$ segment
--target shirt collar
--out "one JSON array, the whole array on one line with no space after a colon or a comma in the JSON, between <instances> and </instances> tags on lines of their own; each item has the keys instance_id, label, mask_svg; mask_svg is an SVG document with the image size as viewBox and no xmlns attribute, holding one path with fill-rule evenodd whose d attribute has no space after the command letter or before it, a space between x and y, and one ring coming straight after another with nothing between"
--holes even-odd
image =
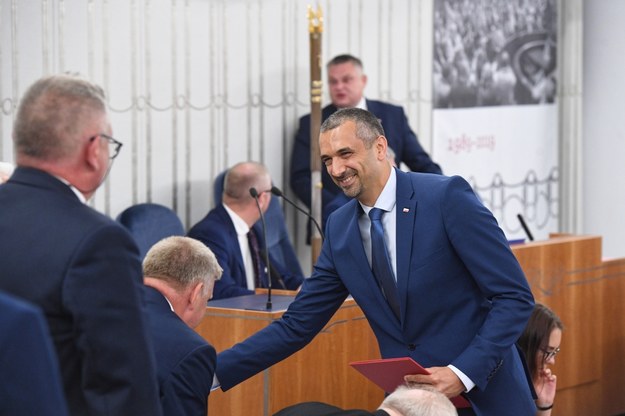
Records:
<instances>
[{"instance_id":1,"label":"shirt collar","mask_svg":"<svg viewBox=\"0 0 625 416\"><path fill-rule=\"evenodd\" d=\"M175 313L175 311L173 307L171 302L169 300L164 294L163 296L164 298L167 302L171 310L171 311Z\"/></svg>"},{"instance_id":2,"label":"shirt collar","mask_svg":"<svg viewBox=\"0 0 625 416\"><path fill-rule=\"evenodd\" d=\"M60 181L68 186L82 203L86 205L87 201L84 195L76 188L65 179L59 176L53 175L56 178Z\"/></svg>"},{"instance_id":3,"label":"shirt collar","mask_svg":"<svg viewBox=\"0 0 625 416\"><path fill-rule=\"evenodd\" d=\"M367 110L366 100L364 96L363 95L358 103L355 107L363 110Z\"/></svg>"},{"instance_id":4,"label":"shirt collar","mask_svg":"<svg viewBox=\"0 0 625 416\"><path fill-rule=\"evenodd\" d=\"M225 209L232 221L237 235L246 235L250 230L250 228L244 220L235 212L224 203L222 203Z\"/></svg>"},{"instance_id":5,"label":"shirt collar","mask_svg":"<svg viewBox=\"0 0 625 416\"><path fill-rule=\"evenodd\" d=\"M395 168L392 168L390 173L389 178L382 191L375 203L373 207L369 207L359 202L364 212L368 214L370 210L374 207L376 207L388 212L392 211L396 203L396 190L397 184L396 173Z\"/></svg>"}]
</instances>

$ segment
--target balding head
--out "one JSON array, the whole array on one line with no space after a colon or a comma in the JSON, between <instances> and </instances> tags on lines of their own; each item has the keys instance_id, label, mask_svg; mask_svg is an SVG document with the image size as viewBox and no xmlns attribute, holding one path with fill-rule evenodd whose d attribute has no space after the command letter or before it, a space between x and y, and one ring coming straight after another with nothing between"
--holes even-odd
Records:
<instances>
[{"instance_id":1,"label":"balding head","mask_svg":"<svg viewBox=\"0 0 625 416\"><path fill-rule=\"evenodd\" d=\"M223 199L232 202L239 203L254 200L250 194L250 188L255 188L259 194L264 191L271 190L271 180L270 175L265 166L257 162L250 161L239 163L231 167L226 174L224 181Z\"/></svg>"}]
</instances>

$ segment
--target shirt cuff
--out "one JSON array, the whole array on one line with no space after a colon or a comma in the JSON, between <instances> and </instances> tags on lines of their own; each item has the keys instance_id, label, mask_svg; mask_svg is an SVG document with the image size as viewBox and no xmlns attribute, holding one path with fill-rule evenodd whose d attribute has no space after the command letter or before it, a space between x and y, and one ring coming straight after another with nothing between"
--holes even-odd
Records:
<instances>
[{"instance_id":1,"label":"shirt cuff","mask_svg":"<svg viewBox=\"0 0 625 416\"><path fill-rule=\"evenodd\" d=\"M211 392L220 388L220 383L217 377L217 374L215 373L213 378L213 382L211 388Z\"/></svg>"},{"instance_id":2,"label":"shirt cuff","mask_svg":"<svg viewBox=\"0 0 625 416\"><path fill-rule=\"evenodd\" d=\"M475 383L461 371L457 368L451 364L447 366L456 374L463 384L465 388L465 393L467 393L472 390L475 386Z\"/></svg>"}]
</instances>

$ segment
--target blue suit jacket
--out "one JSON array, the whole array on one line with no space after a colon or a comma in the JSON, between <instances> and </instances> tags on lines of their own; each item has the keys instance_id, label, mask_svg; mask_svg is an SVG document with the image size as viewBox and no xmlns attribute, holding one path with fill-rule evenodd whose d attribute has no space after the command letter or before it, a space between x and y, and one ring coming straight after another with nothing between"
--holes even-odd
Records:
<instances>
[{"instance_id":1,"label":"blue suit jacket","mask_svg":"<svg viewBox=\"0 0 625 416\"><path fill-rule=\"evenodd\" d=\"M222 203L213 209L199 222L189 230L188 236L201 241L212 250L223 270L221 279L215 282L213 299L218 299L246 295L254 293L252 290L248 290L244 264L234 225ZM294 290L298 288L304 280L303 276L284 269L283 265L279 264L273 256L269 253L270 268L272 272L272 287L276 288ZM264 249L264 240L257 235L261 249ZM266 275L262 278L266 285ZM282 281L285 287L280 287ZM281 282L276 277L281 278Z\"/></svg>"},{"instance_id":2,"label":"blue suit jacket","mask_svg":"<svg viewBox=\"0 0 625 416\"><path fill-rule=\"evenodd\" d=\"M52 345L48 328L41 310L35 306L7 294L0 293L0 378L0 415L26 416L31 415L66 416L68 413L61 385L61 380L57 358Z\"/></svg>"},{"instance_id":3,"label":"blue suit jacket","mask_svg":"<svg viewBox=\"0 0 625 416\"><path fill-rule=\"evenodd\" d=\"M365 314L377 338L383 358L410 356L425 367L454 365L476 383L476 387L467 395L477 415L533 415L536 411L525 372L515 343L524 328L533 308L533 297L523 273L494 217L478 200L467 182L459 177L402 172L397 170L397 237L396 241L398 290L401 309L401 321L396 318L378 287L367 261L358 225L361 209L353 199L329 217L322 251L312 274L283 317L245 341L218 355L218 378L226 390L259 371L283 359L308 343L323 327L340 306L348 294L352 295Z\"/></svg>"},{"instance_id":4,"label":"blue suit jacket","mask_svg":"<svg viewBox=\"0 0 625 416\"><path fill-rule=\"evenodd\" d=\"M138 250L132 238L122 226L82 203L67 185L43 171L18 167L8 182L0 187L0 268L0 288L40 306L46 317L59 360L65 394L70 412L77 415L157 415L161 413L158 395L153 352L147 336L141 296L142 276Z\"/></svg>"},{"instance_id":5,"label":"blue suit jacket","mask_svg":"<svg viewBox=\"0 0 625 416\"><path fill-rule=\"evenodd\" d=\"M213 381L216 359L216 350L176 315L171 309L166 299L157 289L145 286L148 317L148 327L154 346L157 364L157 371L164 416L206 416L207 410L207 401Z\"/></svg>"},{"instance_id":6,"label":"blue suit jacket","mask_svg":"<svg viewBox=\"0 0 625 416\"><path fill-rule=\"evenodd\" d=\"M412 171L442 174L441 169L429 156L420 145L416 135L411 129L402 107L374 100L366 100L368 110L381 120L389 146L395 151L397 166L403 161ZM290 187L300 200L310 208L311 200L310 136L310 114L301 118L292 153L290 167ZM322 169L323 192L322 197L324 219L335 207L329 208L328 205L338 196L343 196L342 191L334 183L325 169ZM324 121L338 109L333 105L327 105L322 112L322 120Z\"/></svg>"}]
</instances>

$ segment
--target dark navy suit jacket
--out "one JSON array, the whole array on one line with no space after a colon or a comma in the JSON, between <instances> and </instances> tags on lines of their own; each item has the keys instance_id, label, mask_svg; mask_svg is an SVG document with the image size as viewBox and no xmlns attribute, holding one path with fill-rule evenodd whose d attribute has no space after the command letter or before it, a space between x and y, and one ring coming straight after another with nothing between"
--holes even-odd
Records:
<instances>
[{"instance_id":1,"label":"dark navy suit jacket","mask_svg":"<svg viewBox=\"0 0 625 416\"><path fill-rule=\"evenodd\" d=\"M59 361L65 394L70 412L76 415L142 415L151 416L161 414L152 348L148 338L142 304L142 275L138 249L132 238L122 226L82 203L67 185L43 171L18 167L8 182L0 186L0 269L0 289L25 299L40 307L45 314Z\"/></svg>"},{"instance_id":2,"label":"dark navy suit jacket","mask_svg":"<svg viewBox=\"0 0 625 416\"><path fill-rule=\"evenodd\" d=\"M222 278L215 282L213 299L218 299L253 294L253 290L248 290L245 269L236 231L234 225L222 203L213 209L199 222L189 230L188 236L201 241L212 250L223 270ZM278 275L281 281L280 283L274 276L271 287L276 288L294 290L298 288L304 280L303 276L287 270L269 253L270 268L273 276ZM265 249L262 237L257 236L261 249ZM261 279L266 283L266 275ZM283 282L284 287L277 286Z\"/></svg>"},{"instance_id":3,"label":"dark navy suit jacket","mask_svg":"<svg viewBox=\"0 0 625 416\"><path fill-rule=\"evenodd\" d=\"M216 353L214 348L192 329L173 312L164 296L156 289L145 286L149 328L155 351L160 392L164 416L207 416L207 401L213 381L216 361Z\"/></svg>"},{"instance_id":4,"label":"dark navy suit jacket","mask_svg":"<svg viewBox=\"0 0 625 416\"><path fill-rule=\"evenodd\" d=\"M261 370L283 359L308 343L324 326L350 293L365 314L376 336L382 358L410 356L425 367L454 365L477 385L467 394L477 415L533 415L536 411L523 365L515 343L524 328L533 308L533 298L524 275L493 215L478 200L468 183L459 177L403 172L397 170L396 220L397 281L402 320L397 319L379 289L366 257L357 220L362 211L354 199L329 216L323 247L311 277L306 280L296 298L282 318L243 342L218 355L218 377L223 389L228 389Z\"/></svg>"},{"instance_id":5,"label":"dark navy suit jacket","mask_svg":"<svg viewBox=\"0 0 625 416\"><path fill-rule=\"evenodd\" d=\"M0 292L0 380L0 415L25 416L35 415L64 416L68 415L67 407L61 385L61 379L56 356L45 319L40 309L22 300Z\"/></svg>"},{"instance_id":6,"label":"dark navy suit jacket","mask_svg":"<svg viewBox=\"0 0 625 416\"><path fill-rule=\"evenodd\" d=\"M442 174L441 168L429 156L420 145L416 135L409 126L406 116L402 107L374 100L366 100L367 109L381 121L389 145L395 153L397 166L403 161L412 171ZM290 187L300 200L310 208L311 198L310 138L310 115L306 115L301 118L292 153L290 167ZM337 197L343 197L342 191L334 183L323 167L322 174L323 190L322 199L324 220L335 207L329 208L328 205ZM325 107L322 112L322 120L324 121L332 114L337 111L337 107L331 104Z\"/></svg>"}]
</instances>

